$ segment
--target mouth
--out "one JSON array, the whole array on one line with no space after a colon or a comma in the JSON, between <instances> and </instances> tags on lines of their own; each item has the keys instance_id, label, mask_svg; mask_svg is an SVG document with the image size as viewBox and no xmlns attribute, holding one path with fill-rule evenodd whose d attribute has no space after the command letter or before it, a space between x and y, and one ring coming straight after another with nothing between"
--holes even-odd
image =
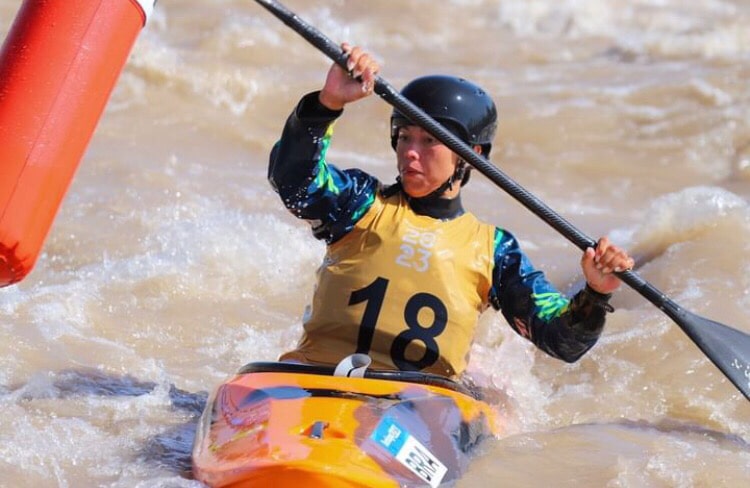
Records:
<instances>
[{"instance_id":1,"label":"mouth","mask_svg":"<svg viewBox=\"0 0 750 488\"><path fill-rule=\"evenodd\" d=\"M423 173L422 171L416 168L412 167L406 167L401 169L400 174L401 172L401 176L413 176L422 175Z\"/></svg>"}]
</instances>

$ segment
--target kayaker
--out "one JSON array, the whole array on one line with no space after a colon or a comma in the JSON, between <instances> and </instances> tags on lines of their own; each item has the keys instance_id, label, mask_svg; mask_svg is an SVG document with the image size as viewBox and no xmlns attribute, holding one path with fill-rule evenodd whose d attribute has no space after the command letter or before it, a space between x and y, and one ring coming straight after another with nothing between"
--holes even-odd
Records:
<instances>
[{"instance_id":1,"label":"kayaker","mask_svg":"<svg viewBox=\"0 0 750 488\"><path fill-rule=\"evenodd\" d=\"M606 237L599 239L596 249L587 249L580 260L586 286L571 298L564 297L527 258L515 237L505 229L484 223L462 208L461 189L469 180L470 167L438 140L394 110L391 119L391 144L396 152L398 175L396 184L387 185L360 169L341 170L326 161L334 124L346 105L371 95L379 64L367 51L345 43L349 73L333 63L321 90L305 95L287 120L280 140L271 151L268 180L292 214L309 222L314 236L328 244L311 304L304 313L304 332L296 348L281 355L281 360L315 364L335 365L353 352L369 354L376 368L418 370L453 377L464 371L480 313L490 306L501 311L512 328L545 352L567 362L575 362L595 344L602 332L611 294L621 283L613 272L633 268L633 259ZM453 76L425 76L410 82L401 93L485 157L489 155L497 124L497 110L491 98L480 86Z\"/></svg>"}]
</instances>

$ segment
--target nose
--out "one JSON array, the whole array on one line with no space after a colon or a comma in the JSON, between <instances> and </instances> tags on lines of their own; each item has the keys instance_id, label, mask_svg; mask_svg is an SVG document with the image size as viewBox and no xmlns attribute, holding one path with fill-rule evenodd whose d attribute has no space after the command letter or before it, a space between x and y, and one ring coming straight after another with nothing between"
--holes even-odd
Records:
<instances>
[{"instance_id":1,"label":"nose","mask_svg":"<svg viewBox=\"0 0 750 488\"><path fill-rule=\"evenodd\" d=\"M408 159L418 159L420 154L420 147L418 143L414 141L409 141L407 142L402 142L403 146L401 148L405 157Z\"/></svg>"},{"instance_id":2,"label":"nose","mask_svg":"<svg viewBox=\"0 0 750 488\"><path fill-rule=\"evenodd\" d=\"M412 160L420 158L419 157L419 152L416 148L412 147L411 148L407 148L405 155L408 159Z\"/></svg>"}]
</instances>

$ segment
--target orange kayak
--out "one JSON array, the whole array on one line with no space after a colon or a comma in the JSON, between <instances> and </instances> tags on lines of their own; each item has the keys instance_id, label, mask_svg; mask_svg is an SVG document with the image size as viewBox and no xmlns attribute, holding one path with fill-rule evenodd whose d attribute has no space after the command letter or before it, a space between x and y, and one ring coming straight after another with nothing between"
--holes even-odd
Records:
<instances>
[{"instance_id":1,"label":"orange kayak","mask_svg":"<svg viewBox=\"0 0 750 488\"><path fill-rule=\"evenodd\" d=\"M500 433L501 427L495 411L487 404L477 399L464 386L443 377L415 372L367 371L362 378L333 376L333 368L284 363L251 363L241 369L235 377L219 387L209 400L199 425L193 450L193 473L197 479L213 487L287 486L356 487L436 486L457 481L467 469L473 449L484 439Z\"/></svg>"}]
</instances>

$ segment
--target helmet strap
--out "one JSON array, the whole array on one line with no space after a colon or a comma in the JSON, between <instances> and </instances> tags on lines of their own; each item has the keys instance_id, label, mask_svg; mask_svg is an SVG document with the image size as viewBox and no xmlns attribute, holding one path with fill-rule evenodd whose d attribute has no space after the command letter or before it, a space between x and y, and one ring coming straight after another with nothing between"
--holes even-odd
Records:
<instances>
[{"instance_id":1,"label":"helmet strap","mask_svg":"<svg viewBox=\"0 0 750 488\"><path fill-rule=\"evenodd\" d=\"M443 196L445 192L452 190L453 186L456 181L460 185L467 170L465 161L459 159L454 172L447 180L431 193L422 198L424 199L439 198Z\"/></svg>"}]
</instances>

